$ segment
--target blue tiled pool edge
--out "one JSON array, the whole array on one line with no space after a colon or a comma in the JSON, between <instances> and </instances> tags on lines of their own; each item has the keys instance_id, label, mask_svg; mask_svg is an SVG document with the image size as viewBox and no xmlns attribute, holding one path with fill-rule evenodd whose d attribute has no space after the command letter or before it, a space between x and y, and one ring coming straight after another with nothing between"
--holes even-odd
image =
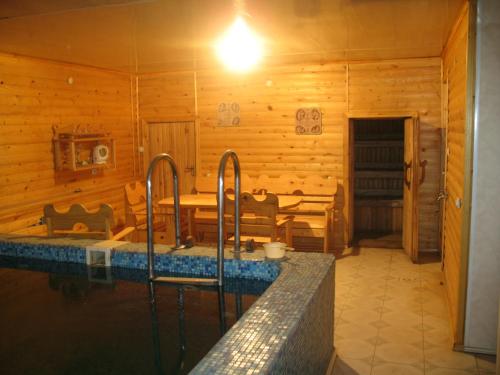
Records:
<instances>
[{"instance_id":1,"label":"blue tiled pool edge","mask_svg":"<svg viewBox=\"0 0 500 375\"><path fill-rule=\"evenodd\" d=\"M116 267L147 270L147 255L142 244L133 244L123 241L104 241L60 239L50 238L0 235L0 255L64 262L79 263L86 263L86 249L99 250L109 249L111 253L111 266ZM162 251L155 254L155 271L189 275L196 275L200 277L216 277L216 259L208 248L197 248L175 251L165 246L158 246ZM253 259L248 256L242 261L234 259L231 253L226 251L224 264L225 276L231 278L239 278L254 279L271 282L276 279L280 271L279 265L275 262L264 262L260 259ZM136 245L137 249L132 249Z\"/></svg>"},{"instance_id":2,"label":"blue tiled pool edge","mask_svg":"<svg viewBox=\"0 0 500 375\"><path fill-rule=\"evenodd\" d=\"M289 253L286 261L280 263L264 261L262 251L243 255L249 259L233 260L231 254L226 254L226 276L276 280L191 372L197 374L324 374L334 353L333 344L334 272L335 260L332 255L317 253ZM86 247L99 246L98 241L82 240L54 239L0 235L0 255L27 257L68 262L85 263ZM155 260L156 266L166 271L189 271L193 273L192 267L203 276L212 276L215 272L215 249L205 248L195 248L173 253L166 247L159 247L160 253ZM123 262L130 260L135 267L141 269L146 267L144 244L116 243L112 246L112 264L123 267Z\"/></svg>"},{"instance_id":3,"label":"blue tiled pool edge","mask_svg":"<svg viewBox=\"0 0 500 375\"><path fill-rule=\"evenodd\" d=\"M282 271L276 280L224 337L219 341L190 374L202 375L215 374L325 374L334 354L333 337L334 311L334 285L335 261L333 256L319 253L297 253L290 253L290 259L282 264Z\"/></svg>"}]
</instances>

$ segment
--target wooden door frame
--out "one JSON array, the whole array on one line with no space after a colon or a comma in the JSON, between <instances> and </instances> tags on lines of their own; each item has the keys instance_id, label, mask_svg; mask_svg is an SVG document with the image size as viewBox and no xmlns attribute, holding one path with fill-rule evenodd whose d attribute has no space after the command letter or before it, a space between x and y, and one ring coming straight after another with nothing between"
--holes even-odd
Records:
<instances>
[{"instance_id":1,"label":"wooden door frame","mask_svg":"<svg viewBox=\"0 0 500 375\"><path fill-rule=\"evenodd\" d=\"M465 335L465 320L467 300L468 277L469 263L469 247L470 235L473 165L474 135L476 109L475 104L476 76L476 44L477 22L477 0L469 0L467 44L466 96L465 111L464 138L464 183L462 207L463 209L460 249L461 256L459 280L457 325L455 335L454 350L463 350Z\"/></svg>"},{"instance_id":2,"label":"wooden door frame","mask_svg":"<svg viewBox=\"0 0 500 375\"><path fill-rule=\"evenodd\" d=\"M354 173L353 171L354 167L352 154L354 146L353 131L354 120L367 119L395 119L414 118L418 120L418 112L398 111L351 111L346 114L346 120L344 124L343 160L344 158L343 168L344 174L343 178L344 198L344 216L345 220L344 231L344 247L351 247L353 239L354 225Z\"/></svg>"}]
</instances>

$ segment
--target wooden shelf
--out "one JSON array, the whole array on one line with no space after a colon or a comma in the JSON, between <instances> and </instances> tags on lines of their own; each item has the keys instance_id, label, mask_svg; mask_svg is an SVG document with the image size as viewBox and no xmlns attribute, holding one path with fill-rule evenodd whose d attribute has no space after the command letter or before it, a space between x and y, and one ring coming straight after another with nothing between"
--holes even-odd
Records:
<instances>
[{"instance_id":1,"label":"wooden shelf","mask_svg":"<svg viewBox=\"0 0 500 375\"><path fill-rule=\"evenodd\" d=\"M385 147L404 147L404 141L402 140L356 140L355 145L355 147L378 147L376 148Z\"/></svg>"},{"instance_id":2,"label":"wooden shelf","mask_svg":"<svg viewBox=\"0 0 500 375\"><path fill-rule=\"evenodd\" d=\"M355 171L403 171L403 163L396 162L392 163L383 163L363 162L365 163L358 162L360 163L356 163Z\"/></svg>"},{"instance_id":3,"label":"wooden shelf","mask_svg":"<svg viewBox=\"0 0 500 375\"><path fill-rule=\"evenodd\" d=\"M92 170L114 169L116 167L115 144L114 139L107 134L76 134L62 133L57 135L53 141L54 147L54 155L55 169L58 171L71 171L76 172ZM94 152L96 147L103 145L108 152L108 155L104 162L96 162Z\"/></svg>"},{"instance_id":4,"label":"wooden shelf","mask_svg":"<svg viewBox=\"0 0 500 375\"><path fill-rule=\"evenodd\" d=\"M403 165L404 155L404 144L402 140L360 140L355 142L354 189L355 198L392 199L402 198L404 173Z\"/></svg>"}]
</instances>

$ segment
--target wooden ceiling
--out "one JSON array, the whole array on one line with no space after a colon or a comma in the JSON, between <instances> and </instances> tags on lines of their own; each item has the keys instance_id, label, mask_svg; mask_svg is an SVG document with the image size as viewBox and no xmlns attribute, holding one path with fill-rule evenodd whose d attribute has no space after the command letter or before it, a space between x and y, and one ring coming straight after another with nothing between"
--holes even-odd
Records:
<instances>
[{"instance_id":1,"label":"wooden ceiling","mask_svg":"<svg viewBox=\"0 0 500 375\"><path fill-rule=\"evenodd\" d=\"M234 0L33 0L0 0L0 51L126 71L149 72L210 66L215 63L212 48L213 42L231 22L235 13ZM265 63L272 64L307 61L392 59L397 58L439 56L464 0L246 0L244 4L249 15L249 23L265 40Z\"/></svg>"}]
</instances>

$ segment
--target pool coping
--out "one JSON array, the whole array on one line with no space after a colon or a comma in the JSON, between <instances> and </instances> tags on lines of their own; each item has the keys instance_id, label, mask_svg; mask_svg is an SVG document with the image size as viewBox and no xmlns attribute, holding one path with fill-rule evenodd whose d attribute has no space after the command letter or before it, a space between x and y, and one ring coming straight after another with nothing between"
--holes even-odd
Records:
<instances>
[{"instance_id":1,"label":"pool coping","mask_svg":"<svg viewBox=\"0 0 500 375\"><path fill-rule=\"evenodd\" d=\"M232 271L227 276L233 275L243 277L250 275L256 270L261 279L275 277L274 281L264 293L193 369L189 374L263 374L278 373L284 362L296 360L288 357L298 349L290 345L291 338L303 333L304 317L312 311L317 311L324 298L331 306L331 320L327 319L325 329L331 330L330 337L325 338L327 348L323 348L323 357L316 360L326 363L314 363L325 372L331 365L330 360L334 357L333 340L333 299L334 287L333 282L335 259L333 255L320 253L289 252L283 261L266 261L263 251L257 250L253 253L241 253L241 259L235 259L234 255L228 248L225 252L226 266L230 265ZM36 248L32 254L41 258L46 254L42 247L51 247L83 249L108 249L116 259L129 256L140 260L135 268L143 268L145 265L143 260L146 250L145 244L116 241L81 240L0 234L0 255L22 256L27 252L19 251L15 255L2 253L2 249L9 245L17 244L19 248ZM216 248L199 246L179 251L172 251L169 246L155 245L157 256L155 267L164 263L177 265L186 260L196 262L201 260L201 276L213 276L216 254ZM82 255L77 251L76 259L81 263ZM287 373L300 373L290 369ZM124 267L123 263L111 266Z\"/></svg>"}]
</instances>

